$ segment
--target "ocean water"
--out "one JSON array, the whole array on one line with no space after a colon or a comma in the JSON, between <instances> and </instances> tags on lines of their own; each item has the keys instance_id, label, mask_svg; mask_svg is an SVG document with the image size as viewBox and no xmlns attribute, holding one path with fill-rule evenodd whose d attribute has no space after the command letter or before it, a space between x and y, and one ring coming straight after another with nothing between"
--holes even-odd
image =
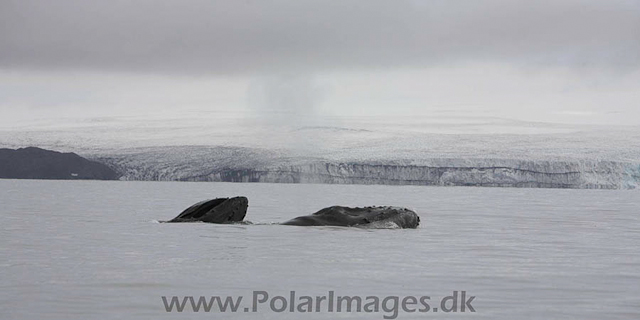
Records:
<instances>
[{"instance_id":1,"label":"ocean water","mask_svg":"<svg viewBox=\"0 0 640 320\"><path fill-rule=\"evenodd\" d=\"M640 194L636 191L521 189L446 187L204 183L166 182L129 182L0 180L0 319L385 319L640 319ZM282 226L273 224L332 205L392 205L410 207L421 215L421 226L414 230ZM156 221L170 219L190 205L203 199L240 195L249 197L248 218L254 225L163 224ZM290 298L292 290L299 296L340 296L361 297L365 303L380 298L378 312L335 310L329 312L326 304L311 312L290 311L288 305L302 301ZM194 312L188 304L182 312L168 311L161 297L169 300L173 297L243 297L236 312L221 312L215 306L208 312ZM468 303L475 309L455 312L444 312L453 305L452 292L476 297ZM420 312L421 304L402 310L401 301L406 297L428 297L429 311ZM252 312L254 291L261 301ZM445 298L444 311L439 304Z\"/></svg>"}]
</instances>

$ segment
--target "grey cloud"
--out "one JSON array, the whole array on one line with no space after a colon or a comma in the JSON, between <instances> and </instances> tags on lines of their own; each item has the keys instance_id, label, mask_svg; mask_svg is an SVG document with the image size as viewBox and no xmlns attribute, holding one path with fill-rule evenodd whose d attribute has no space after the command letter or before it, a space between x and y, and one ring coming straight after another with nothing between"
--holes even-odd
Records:
<instances>
[{"instance_id":1,"label":"grey cloud","mask_svg":"<svg viewBox=\"0 0 640 320\"><path fill-rule=\"evenodd\" d=\"M182 74L241 74L290 70L297 72L374 67L430 66L436 64L471 61L496 61L520 65L585 66L616 69L636 69L640 64L640 4L636 1L409 1L405 0L383 1L216 1L206 0L170 1L166 0L108 1L68 0L45 1L37 0L0 0L0 69L66 69Z\"/></svg>"}]
</instances>

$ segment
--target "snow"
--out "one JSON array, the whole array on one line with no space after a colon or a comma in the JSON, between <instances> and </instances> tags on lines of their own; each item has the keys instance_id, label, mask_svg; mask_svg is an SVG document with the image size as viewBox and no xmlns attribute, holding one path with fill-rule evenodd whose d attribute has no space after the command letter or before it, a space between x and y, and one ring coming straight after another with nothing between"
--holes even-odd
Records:
<instances>
[{"instance_id":1,"label":"snow","mask_svg":"<svg viewBox=\"0 0 640 320\"><path fill-rule=\"evenodd\" d=\"M465 185L533 187L596 188L620 189L637 187L640 183L640 127L583 125L525 121L491 117L445 114L385 117L378 116L352 117L305 116L294 114L278 114L268 117L260 117L239 113L198 113L144 116L50 119L25 121L0 127L0 146L12 148L34 146L68 152L76 152L87 157L103 161L124 173L123 179L163 180L243 181L330 183Z\"/></svg>"}]
</instances>

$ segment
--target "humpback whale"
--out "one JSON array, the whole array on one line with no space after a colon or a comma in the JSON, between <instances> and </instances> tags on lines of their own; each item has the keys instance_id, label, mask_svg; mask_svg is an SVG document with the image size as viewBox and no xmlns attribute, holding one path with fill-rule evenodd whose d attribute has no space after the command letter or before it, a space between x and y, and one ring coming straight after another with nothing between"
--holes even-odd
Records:
<instances>
[{"instance_id":1,"label":"humpback whale","mask_svg":"<svg viewBox=\"0 0 640 320\"><path fill-rule=\"evenodd\" d=\"M340 206L332 206L321 210L311 215L297 217L281 224L286 225L309 226L369 226L375 224L383 225L386 223L391 223L396 225L400 228L417 228L420 220L418 215L414 211L404 208L399 207L383 206L355 208Z\"/></svg>"},{"instance_id":2,"label":"humpback whale","mask_svg":"<svg viewBox=\"0 0 640 320\"><path fill-rule=\"evenodd\" d=\"M420 221L419 216L413 211L406 208L387 206L373 206L361 208L355 208L340 206L331 206L310 215L297 217L280 224L285 225L308 226L383 227L417 228ZM218 198L197 203L186 209L173 219L165 222L204 222L221 224L238 222L242 222L246 214L249 200L245 197L240 196L231 198Z\"/></svg>"},{"instance_id":3,"label":"humpback whale","mask_svg":"<svg viewBox=\"0 0 640 320\"><path fill-rule=\"evenodd\" d=\"M238 222L242 221L245 217L248 205L248 198L241 196L237 197L229 198L218 198L210 200L206 200L195 204L181 212L178 216L166 222L201 222L216 223L220 224Z\"/></svg>"}]
</instances>

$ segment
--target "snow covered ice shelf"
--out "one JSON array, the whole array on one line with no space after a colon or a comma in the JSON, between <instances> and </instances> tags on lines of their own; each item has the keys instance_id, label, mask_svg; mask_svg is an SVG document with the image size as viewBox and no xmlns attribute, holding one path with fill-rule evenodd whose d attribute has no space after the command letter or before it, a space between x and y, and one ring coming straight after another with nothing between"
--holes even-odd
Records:
<instances>
[{"instance_id":1,"label":"snow covered ice shelf","mask_svg":"<svg viewBox=\"0 0 640 320\"><path fill-rule=\"evenodd\" d=\"M306 117L293 114L260 117L238 113L201 113L149 116L137 116L81 119L53 119L18 123L0 130L0 146L7 147L37 146L62 151L73 151L87 157L105 162L121 172L125 180L244 181L252 182L444 185L628 189L640 186L640 128L636 126L610 126L563 124L514 120L494 117L452 115L397 117Z\"/></svg>"}]
</instances>

